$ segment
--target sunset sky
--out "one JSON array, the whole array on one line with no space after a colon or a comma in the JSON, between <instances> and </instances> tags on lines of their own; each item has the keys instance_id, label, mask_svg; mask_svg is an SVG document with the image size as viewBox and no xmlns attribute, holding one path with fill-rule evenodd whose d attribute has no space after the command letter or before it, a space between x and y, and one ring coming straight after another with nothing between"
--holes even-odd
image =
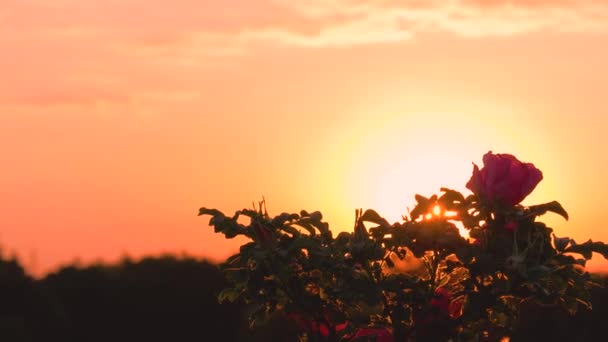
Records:
<instances>
[{"instance_id":1,"label":"sunset sky","mask_svg":"<svg viewBox=\"0 0 608 342\"><path fill-rule=\"evenodd\" d=\"M39 275L69 262L115 261L127 254L134 257L165 252L193 254L219 260L234 252L241 241L227 241L207 226L208 218L196 217L200 206L215 207L229 214L265 197L272 215L284 211L321 210L333 229L352 229L355 208L374 208L393 222L412 207L414 194L431 195L444 186L464 191L473 167L487 151L510 153L541 168L545 178L524 204L559 200L570 213L571 221L548 215L544 218L560 236L607 241L608 143L608 0L569 0L301 0L0 0L0 244L5 255L16 254L30 271ZM608 268L598 254L590 265L592 270Z\"/></svg>"}]
</instances>

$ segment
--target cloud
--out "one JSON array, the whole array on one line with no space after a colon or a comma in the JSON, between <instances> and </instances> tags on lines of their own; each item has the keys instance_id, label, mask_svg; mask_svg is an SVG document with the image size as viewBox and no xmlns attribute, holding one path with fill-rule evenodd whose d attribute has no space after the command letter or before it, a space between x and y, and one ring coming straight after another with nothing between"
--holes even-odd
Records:
<instances>
[{"instance_id":1,"label":"cloud","mask_svg":"<svg viewBox=\"0 0 608 342\"><path fill-rule=\"evenodd\" d=\"M150 45L165 45L197 38L200 34L228 44L259 40L275 40L280 43L307 46L349 45L406 40L417 34L429 31L445 31L468 37L522 33L540 29L573 32L608 31L608 3L603 0L364 0L254 0L250 1L228 0L175 0L170 3L159 0L109 0L102 2L71 0L7 0L0 12L0 23L15 34L34 32L47 35L111 35L115 40L143 42Z\"/></svg>"},{"instance_id":2,"label":"cloud","mask_svg":"<svg viewBox=\"0 0 608 342\"><path fill-rule=\"evenodd\" d=\"M391 42L396 37L406 40L419 34L430 32L446 32L465 37L499 36L519 34L542 30L560 32L597 32L608 33L608 1L587 1L565 0L550 1L534 0L455 0L451 1L441 0L370 1L346 0L293 2L288 0L274 0L313 22L319 22L328 18L339 18L321 26L317 39L327 45ZM295 45L301 45L310 41L294 38L290 42ZM335 39L325 39L325 32L341 32L331 36ZM385 40L381 37L392 37Z\"/></svg>"},{"instance_id":3,"label":"cloud","mask_svg":"<svg viewBox=\"0 0 608 342\"><path fill-rule=\"evenodd\" d=\"M0 64L3 80L0 86L0 103L28 102L42 105L60 103L129 102L134 93L175 92L180 86L179 78L230 65L234 59L249 55L269 44L286 47L307 48L343 47L406 42L427 33L447 33L466 38L513 35L539 31L586 33L608 33L608 2L601 0L372 0L250 0L174 0L170 2L158 0L107 0L102 2L75 0L4 0L0 8L0 45L3 49Z\"/></svg>"}]
</instances>

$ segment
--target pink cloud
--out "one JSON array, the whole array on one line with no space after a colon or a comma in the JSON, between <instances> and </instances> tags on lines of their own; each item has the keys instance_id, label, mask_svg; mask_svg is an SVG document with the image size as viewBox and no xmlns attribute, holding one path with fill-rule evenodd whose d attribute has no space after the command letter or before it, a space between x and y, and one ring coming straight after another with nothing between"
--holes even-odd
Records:
<instances>
[{"instance_id":1,"label":"pink cloud","mask_svg":"<svg viewBox=\"0 0 608 342\"><path fill-rule=\"evenodd\" d=\"M299 2L288 0L264 0L250 1L228 0L176 0L169 3L158 0L111 0L100 2L73 0L6 0L0 9L0 44L3 50L0 65L4 81L0 86L0 103L26 102L31 104L68 103L92 103L96 101L127 102L140 93L177 92L180 84L175 75L183 76L187 72L200 74L255 51L256 47L270 44L301 48L314 48L401 43L428 32L448 32L462 37L501 36L539 31L608 33L608 3L601 1L560 0L556 1L526 0L466 0L447 2L438 0L378 1L348 0L311 0Z\"/></svg>"}]
</instances>

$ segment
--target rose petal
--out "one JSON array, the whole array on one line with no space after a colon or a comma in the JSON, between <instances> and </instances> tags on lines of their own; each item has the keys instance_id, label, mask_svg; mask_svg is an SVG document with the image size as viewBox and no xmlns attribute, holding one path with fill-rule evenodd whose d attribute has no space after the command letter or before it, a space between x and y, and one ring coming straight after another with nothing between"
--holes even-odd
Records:
<instances>
[{"instance_id":1,"label":"rose petal","mask_svg":"<svg viewBox=\"0 0 608 342\"><path fill-rule=\"evenodd\" d=\"M465 186L483 200L495 204L501 204L513 206L524 200L534 189L543 178L542 172L530 163L524 163L520 161L514 156L510 154L494 154L490 151L483 156L484 167L480 170L474 163L474 169L471 178Z\"/></svg>"},{"instance_id":2,"label":"rose petal","mask_svg":"<svg viewBox=\"0 0 608 342\"><path fill-rule=\"evenodd\" d=\"M477 165L473 164L474 166L473 173L469 181L467 182L466 187L474 193L478 193L477 194L481 192L483 187L483 181L479 167Z\"/></svg>"}]
</instances>

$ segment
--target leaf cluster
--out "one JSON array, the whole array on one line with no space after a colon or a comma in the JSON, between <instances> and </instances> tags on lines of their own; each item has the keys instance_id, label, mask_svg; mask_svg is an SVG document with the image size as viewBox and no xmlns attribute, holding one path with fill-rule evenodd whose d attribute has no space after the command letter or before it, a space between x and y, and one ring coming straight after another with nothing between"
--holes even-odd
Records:
<instances>
[{"instance_id":1,"label":"leaf cluster","mask_svg":"<svg viewBox=\"0 0 608 342\"><path fill-rule=\"evenodd\" d=\"M567 237L559 238L539 217L551 211L568 219L568 214L557 201L527 207L520 205L505 207L489 206L474 195L465 196L458 191L442 188L440 194L427 197L416 195L417 204L400 222L390 223L374 210L356 210L354 228L348 232L343 231L335 236L320 212L282 213L271 218L261 201L258 208L240 210L230 217L216 209L200 208L199 215L212 216L208 224L228 238L243 236L250 240L221 266L232 286L219 293L219 301L251 303L254 308L250 316L251 327L262 324L272 315L280 313L292 318L309 341L351 341L361 328L390 332L396 341L441 341L450 339L460 341L492 341L516 334L521 323L523 307L536 306L550 307L574 315L579 309L591 310L589 289L596 285L583 267L595 251L608 259L608 245L590 240L580 244ZM238 223L243 216L249 220L248 224Z\"/></svg>"}]
</instances>

